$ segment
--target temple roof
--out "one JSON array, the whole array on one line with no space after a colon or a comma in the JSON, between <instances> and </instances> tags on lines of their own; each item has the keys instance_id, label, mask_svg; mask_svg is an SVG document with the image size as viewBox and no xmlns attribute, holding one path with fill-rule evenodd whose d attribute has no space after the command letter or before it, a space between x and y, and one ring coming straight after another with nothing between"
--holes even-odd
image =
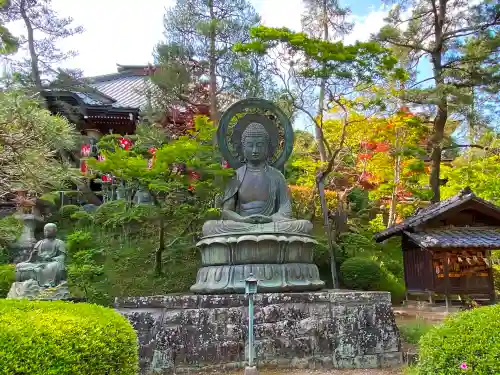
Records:
<instances>
[{"instance_id":1,"label":"temple roof","mask_svg":"<svg viewBox=\"0 0 500 375\"><path fill-rule=\"evenodd\" d=\"M380 242L385 240L395 235L400 234L405 231L414 231L415 228L435 218L444 214L453 209L459 208L471 202L482 207L492 215L500 218L500 207L495 205L476 196L469 188L465 188L461 192L454 196L445 200L433 204L425 208L417 210L414 215L395 225L375 234L374 237L375 241Z\"/></svg>"},{"instance_id":2,"label":"temple roof","mask_svg":"<svg viewBox=\"0 0 500 375\"><path fill-rule=\"evenodd\" d=\"M117 65L117 73L108 74L104 75L87 78L89 85L103 94L115 100L115 106L133 108L144 108L148 103L148 97L147 93L154 87L148 76L148 66L125 66Z\"/></svg>"},{"instance_id":3,"label":"temple roof","mask_svg":"<svg viewBox=\"0 0 500 375\"><path fill-rule=\"evenodd\" d=\"M413 233L407 231L403 232L414 242L422 248L471 248L500 249L500 228L490 227L469 227L467 228L460 228L438 229L427 230Z\"/></svg>"}]
</instances>

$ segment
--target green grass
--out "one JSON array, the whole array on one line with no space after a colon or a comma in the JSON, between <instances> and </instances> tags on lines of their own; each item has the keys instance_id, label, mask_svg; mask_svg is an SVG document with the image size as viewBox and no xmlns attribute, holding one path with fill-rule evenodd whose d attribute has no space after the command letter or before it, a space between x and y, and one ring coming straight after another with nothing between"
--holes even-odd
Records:
<instances>
[{"instance_id":1,"label":"green grass","mask_svg":"<svg viewBox=\"0 0 500 375\"><path fill-rule=\"evenodd\" d=\"M400 334L401 332L401 338L406 342L410 344L418 344L420 338L433 328L434 325L422 319L417 318L416 320L402 323L399 324Z\"/></svg>"}]
</instances>

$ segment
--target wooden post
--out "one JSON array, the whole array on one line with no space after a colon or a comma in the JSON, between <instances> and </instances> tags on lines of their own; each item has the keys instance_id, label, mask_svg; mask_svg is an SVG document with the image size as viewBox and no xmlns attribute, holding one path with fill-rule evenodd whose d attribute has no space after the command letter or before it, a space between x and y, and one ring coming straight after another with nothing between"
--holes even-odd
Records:
<instances>
[{"instance_id":1,"label":"wooden post","mask_svg":"<svg viewBox=\"0 0 500 375\"><path fill-rule=\"evenodd\" d=\"M490 301L493 306L496 302L496 294L494 284L493 269L493 265L491 261L491 251L489 250L485 251L485 255L487 260L489 260L488 275L490 291Z\"/></svg>"},{"instance_id":2,"label":"wooden post","mask_svg":"<svg viewBox=\"0 0 500 375\"><path fill-rule=\"evenodd\" d=\"M445 294L446 312L450 311L449 310L449 294L450 290L449 285L449 258L449 254L447 251L446 254L444 261L444 270Z\"/></svg>"}]
</instances>

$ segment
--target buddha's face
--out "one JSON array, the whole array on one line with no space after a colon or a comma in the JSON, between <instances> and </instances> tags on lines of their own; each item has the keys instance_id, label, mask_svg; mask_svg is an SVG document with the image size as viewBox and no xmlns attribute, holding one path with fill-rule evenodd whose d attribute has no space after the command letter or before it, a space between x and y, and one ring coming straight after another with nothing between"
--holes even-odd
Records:
<instances>
[{"instance_id":1,"label":"buddha's face","mask_svg":"<svg viewBox=\"0 0 500 375\"><path fill-rule=\"evenodd\" d=\"M268 150L269 142L267 136L263 134L261 135L253 134L245 137L243 146L243 150L245 158L248 162L253 163L258 163L267 160L268 154Z\"/></svg>"},{"instance_id":2,"label":"buddha's face","mask_svg":"<svg viewBox=\"0 0 500 375\"><path fill-rule=\"evenodd\" d=\"M51 239L56 237L57 229L55 226L48 226L44 227L44 233L45 237Z\"/></svg>"}]
</instances>

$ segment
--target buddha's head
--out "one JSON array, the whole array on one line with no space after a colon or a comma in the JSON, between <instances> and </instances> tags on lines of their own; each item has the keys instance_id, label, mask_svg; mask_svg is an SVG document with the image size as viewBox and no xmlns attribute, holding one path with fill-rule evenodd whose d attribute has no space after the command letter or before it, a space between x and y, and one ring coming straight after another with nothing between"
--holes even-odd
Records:
<instances>
[{"instance_id":1,"label":"buddha's head","mask_svg":"<svg viewBox=\"0 0 500 375\"><path fill-rule=\"evenodd\" d=\"M52 239L54 239L56 236L57 230L57 226L53 223L49 223L44 226L44 234L45 238Z\"/></svg>"},{"instance_id":2,"label":"buddha's head","mask_svg":"<svg viewBox=\"0 0 500 375\"><path fill-rule=\"evenodd\" d=\"M259 164L268 160L270 145L270 136L263 125L255 122L256 123L250 123L243 132L242 139L243 153L246 161L252 164Z\"/></svg>"}]
</instances>

